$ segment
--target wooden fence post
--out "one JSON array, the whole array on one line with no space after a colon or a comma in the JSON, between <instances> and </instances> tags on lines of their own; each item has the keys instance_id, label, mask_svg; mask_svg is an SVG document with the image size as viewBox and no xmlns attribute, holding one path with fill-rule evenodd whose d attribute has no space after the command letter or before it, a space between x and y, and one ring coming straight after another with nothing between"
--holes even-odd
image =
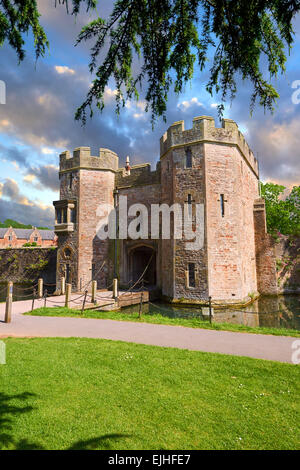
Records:
<instances>
[{"instance_id":1,"label":"wooden fence post","mask_svg":"<svg viewBox=\"0 0 300 470\"><path fill-rule=\"evenodd\" d=\"M82 307L81 314L85 313L84 312L86 301L87 296L88 292L88 290L85 290L84 298Z\"/></svg>"},{"instance_id":2,"label":"wooden fence post","mask_svg":"<svg viewBox=\"0 0 300 470\"><path fill-rule=\"evenodd\" d=\"M209 319L211 325L212 322L212 311L211 300L211 296L209 296Z\"/></svg>"},{"instance_id":3,"label":"wooden fence post","mask_svg":"<svg viewBox=\"0 0 300 470\"><path fill-rule=\"evenodd\" d=\"M33 289L33 293L32 306L31 311L35 310L34 309L34 305L36 296L36 291L37 290Z\"/></svg>"},{"instance_id":4,"label":"wooden fence post","mask_svg":"<svg viewBox=\"0 0 300 470\"><path fill-rule=\"evenodd\" d=\"M38 280L38 298L42 298L43 296L43 279L41 278L39 279Z\"/></svg>"},{"instance_id":5,"label":"wooden fence post","mask_svg":"<svg viewBox=\"0 0 300 470\"><path fill-rule=\"evenodd\" d=\"M142 291L140 300L139 313L139 318L141 318L142 309L143 299L143 293Z\"/></svg>"},{"instance_id":6,"label":"wooden fence post","mask_svg":"<svg viewBox=\"0 0 300 470\"><path fill-rule=\"evenodd\" d=\"M6 299L5 318L5 323L10 323L11 321L12 303L13 285L13 282L10 282L10 280L7 284L7 294Z\"/></svg>"},{"instance_id":7,"label":"wooden fence post","mask_svg":"<svg viewBox=\"0 0 300 470\"><path fill-rule=\"evenodd\" d=\"M67 283L66 286L65 304L65 307L70 308L71 291L72 286L70 285L72 284Z\"/></svg>"},{"instance_id":8,"label":"wooden fence post","mask_svg":"<svg viewBox=\"0 0 300 470\"><path fill-rule=\"evenodd\" d=\"M65 278L63 275L61 278L61 295L65 295Z\"/></svg>"},{"instance_id":9,"label":"wooden fence post","mask_svg":"<svg viewBox=\"0 0 300 470\"><path fill-rule=\"evenodd\" d=\"M44 293L44 308L46 308L47 297L48 293L47 288Z\"/></svg>"},{"instance_id":10,"label":"wooden fence post","mask_svg":"<svg viewBox=\"0 0 300 470\"><path fill-rule=\"evenodd\" d=\"M92 281L92 297L91 302L95 304L96 303L96 299L97 285L97 281Z\"/></svg>"},{"instance_id":11,"label":"wooden fence post","mask_svg":"<svg viewBox=\"0 0 300 470\"><path fill-rule=\"evenodd\" d=\"M118 280L119 279L115 278L113 280L113 297L115 300L118 296Z\"/></svg>"}]
</instances>

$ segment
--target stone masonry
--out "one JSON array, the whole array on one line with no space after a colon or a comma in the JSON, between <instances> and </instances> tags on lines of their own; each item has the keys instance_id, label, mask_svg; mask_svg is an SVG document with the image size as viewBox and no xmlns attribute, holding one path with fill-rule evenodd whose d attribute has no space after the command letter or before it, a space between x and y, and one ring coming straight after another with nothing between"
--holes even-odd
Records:
<instances>
[{"instance_id":1,"label":"stone masonry","mask_svg":"<svg viewBox=\"0 0 300 470\"><path fill-rule=\"evenodd\" d=\"M164 299L175 302L205 303L210 295L215 303L244 303L260 293L275 293L277 284L272 255L271 241L265 230L265 208L259 194L259 177L257 161L234 121L224 119L221 128L215 127L214 118L204 116L193 119L193 129L185 130L183 121L175 122L160 139L160 160L153 172L149 163L130 167L119 168L117 155L109 149L100 149L99 156L91 156L89 147L77 148L72 154L65 152L60 156L60 200L54 202L56 213L55 231L58 237L57 285L63 273L75 289L81 291L86 287L90 288L91 280L97 280L99 289L109 287L114 276L118 276L120 285L125 288L135 282L148 265L144 278L145 283L155 287ZM171 235L169 239L151 238L149 217L148 226L148 237L136 239L100 240L97 235L99 224L99 208L105 204L114 205L114 194L117 202L121 196L126 196L128 208L135 204L145 204L151 215L151 204L181 205L189 204L192 228L196 228L196 205L204 206L204 245L198 249L187 249L187 239L177 239L174 235L174 220L171 216Z\"/></svg>"}]
</instances>

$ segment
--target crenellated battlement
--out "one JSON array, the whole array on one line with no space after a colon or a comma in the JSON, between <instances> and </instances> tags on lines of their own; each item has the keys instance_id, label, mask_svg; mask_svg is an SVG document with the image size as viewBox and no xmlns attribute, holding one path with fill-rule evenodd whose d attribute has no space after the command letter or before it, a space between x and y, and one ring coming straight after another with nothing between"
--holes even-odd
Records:
<instances>
[{"instance_id":1,"label":"crenellated battlement","mask_svg":"<svg viewBox=\"0 0 300 470\"><path fill-rule=\"evenodd\" d=\"M99 152L99 156L91 156L91 151L90 147L79 147L74 149L72 157L70 152L66 151L60 154L60 172L66 172L74 170L82 169L103 170L109 170L115 172L118 170L119 162L118 155L114 152L108 149L100 148Z\"/></svg>"},{"instance_id":2,"label":"crenellated battlement","mask_svg":"<svg viewBox=\"0 0 300 470\"><path fill-rule=\"evenodd\" d=\"M130 170L130 174L127 176L125 168L119 169L116 175L116 186L120 188L126 187L130 187L141 186L151 184L159 184L161 175L160 170L160 162L158 162L155 170L151 172L151 164L149 163L141 164L132 166Z\"/></svg>"},{"instance_id":3,"label":"crenellated battlement","mask_svg":"<svg viewBox=\"0 0 300 470\"><path fill-rule=\"evenodd\" d=\"M195 143L207 142L218 143L225 145L233 145L237 146L252 169L258 176L258 162L246 141L243 135L239 130L235 121L228 119L223 119L221 128L216 128L214 118L209 116L202 116L193 118L193 125L192 129L184 130L184 121L180 121L173 123L160 139L160 154L161 158L171 149Z\"/></svg>"}]
</instances>

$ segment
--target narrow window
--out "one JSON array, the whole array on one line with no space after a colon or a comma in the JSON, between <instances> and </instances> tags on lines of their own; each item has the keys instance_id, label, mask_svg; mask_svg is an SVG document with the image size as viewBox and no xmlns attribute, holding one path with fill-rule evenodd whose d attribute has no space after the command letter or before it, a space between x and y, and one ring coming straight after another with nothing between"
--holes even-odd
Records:
<instances>
[{"instance_id":1,"label":"narrow window","mask_svg":"<svg viewBox=\"0 0 300 470\"><path fill-rule=\"evenodd\" d=\"M38 241L38 237L34 237L34 242L37 242Z\"/></svg>"},{"instance_id":2,"label":"narrow window","mask_svg":"<svg viewBox=\"0 0 300 470\"><path fill-rule=\"evenodd\" d=\"M76 221L76 210L77 209L73 208L71 210L71 223L74 223L75 225Z\"/></svg>"},{"instance_id":3,"label":"narrow window","mask_svg":"<svg viewBox=\"0 0 300 470\"><path fill-rule=\"evenodd\" d=\"M67 223L67 209L65 206L62 210L63 214L62 215L62 223Z\"/></svg>"},{"instance_id":4,"label":"narrow window","mask_svg":"<svg viewBox=\"0 0 300 470\"><path fill-rule=\"evenodd\" d=\"M196 286L195 271L195 264L193 263L189 263L188 266L188 273L189 287L194 287Z\"/></svg>"},{"instance_id":5,"label":"narrow window","mask_svg":"<svg viewBox=\"0 0 300 470\"><path fill-rule=\"evenodd\" d=\"M57 217L56 215L57 220L57 224L61 224L62 222L62 212L61 208L58 208L57 211Z\"/></svg>"},{"instance_id":6,"label":"narrow window","mask_svg":"<svg viewBox=\"0 0 300 470\"><path fill-rule=\"evenodd\" d=\"M186 152L186 168L192 168L192 153L190 149L187 149Z\"/></svg>"},{"instance_id":7,"label":"narrow window","mask_svg":"<svg viewBox=\"0 0 300 470\"><path fill-rule=\"evenodd\" d=\"M220 197L221 212L221 216L224 217L225 213L225 203L224 194L221 194Z\"/></svg>"},{"instance_id":8,"label":"narrow window","mask_svg":"<svg viewBox=\"0 0 300 470\"><path fill-rule=\"evenodd\" d=\"M69 176L69 189L72 189L73 181L73 176L72 172Z\"/></svg>"},{"instance_id":9,"label":"narrow window","mask_svg":"<svg viewBox=\"0 0 300 470\"><path fill-rule=\"evenodd\" d=\"M188 201L187 199L188 207L188 211L189 217L192 217L192 204L193 200L192 199L192 195L190 194L188 194Z\"/></svg>"},{"instance_id":10,"label":"narrow window","mask_svg":"<svg viewBox=\"0 0 300 470\"><path fill-rule=\"evenodd\" d=\"M169 173L170 169L170 163L171 162L167 161L167 170Z\"/></svg>"}]
</instances>

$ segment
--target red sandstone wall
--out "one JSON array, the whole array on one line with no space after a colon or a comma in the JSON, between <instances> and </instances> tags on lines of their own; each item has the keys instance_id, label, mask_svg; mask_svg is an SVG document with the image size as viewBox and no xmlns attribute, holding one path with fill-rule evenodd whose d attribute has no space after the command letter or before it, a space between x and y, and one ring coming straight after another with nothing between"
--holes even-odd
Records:
<instances>
[{"instance_id":1,"label":"red sandstone wall","mask_svg":"<svg viewBox=\"0 0 300 470\"><path fill-rule=\"evenodd\" d=\"M74 231L69 233L60 233L58 236L57 268L57 286L60 287L60 280L62 276L65 276L66 272L65 270L68 263L70 270L70 280L74 288L80 287L76 284L78 283L78 203L77 205L77 222L74 226ZM69 178L70 173L64 173L60 175L60 200L71 199L79 200L79 171L72 171L73 178L72 183L72 187L70 187ZM65 254L65 249L67 248L71 250L71 255L70 259L66 259Z\"/></svg>"},{"instance_id":2,"label":"red sandstone wall","mask_svg":"<svg viewBox=\"0 0 300 470\"><path fill-rule=\"evenodd\" d=\"M97 225L100 219L96 215L97 209L100 204L107 203L113 205L113 195L115 176L113 172L109 171L104 171L88 170L80 169L80 176L79 205L78 230L78 250L79 254L78 265L78 285L86 285L92 278L92 269L94 264L95 272L98 272L103 261L106 260L106 265L96 278L98 282L98 288L107 287L110 261L109 258L109 240L101 241L96 235Z\"/></svg>"},{"instance_id":3,"label":"red sandstone wall","mask_svg":"<svg viewBox=\"0 0 300 470\"><path fill-rule=\"evenodd\" d=\"M275 240L267 233L266 226L264 199L258 199L255 204L254 209L254 222L255 230L256 252L257 287L260 294L278 294L276 269L275 246Z\"/></svg>"},{"instance_id":4,"label":"red sandstone wall","mask_svg":"<svg viewBox=\"0 0 300 470\"><path fill-rule=\"evenodd\" d=\"M184 237L182 240L175 240L174 248L174 283L175 289L174 294L174 298L179 299L181 298L199 300L208 300L208 287L205 243L202 249L190 250L186 248L187 241ZM205 200L204 196L205 192L203 143L194 145L189 145L173 151L173 155L174 171L173 175L174 193L174 198L173 202L177 202L183 208L188 198L188 194L192 195L193 207L196 204L204 204ZM188 287L186 279L189 263L195 263L196 275L196 283L195 287ZM192 168L186 168L186 150L189 148L192 154ZM193 218L193 223L195 227L196 220L194 211ZM205 222L197 220L197 224Z\"/></svg>"},{"instance_id":5,"label":"red sandstone wall","mask_svg":"<svg viewBox=\"0 0 300 470\"><path fill-rule=\"evenodd\" d=\"M253 225L253 204L258 195L258 181L256 176L244 160L242 155L236 147L211 143L206 143L205 148L206 196L206 213L207 233L209 292L213 299L224 300L241 300L246 298L248 294L257 291L257 287L255 263L255 245ZM221 216L220 194L225 196L225 217Z\"/></svg>"}]
</instances>

